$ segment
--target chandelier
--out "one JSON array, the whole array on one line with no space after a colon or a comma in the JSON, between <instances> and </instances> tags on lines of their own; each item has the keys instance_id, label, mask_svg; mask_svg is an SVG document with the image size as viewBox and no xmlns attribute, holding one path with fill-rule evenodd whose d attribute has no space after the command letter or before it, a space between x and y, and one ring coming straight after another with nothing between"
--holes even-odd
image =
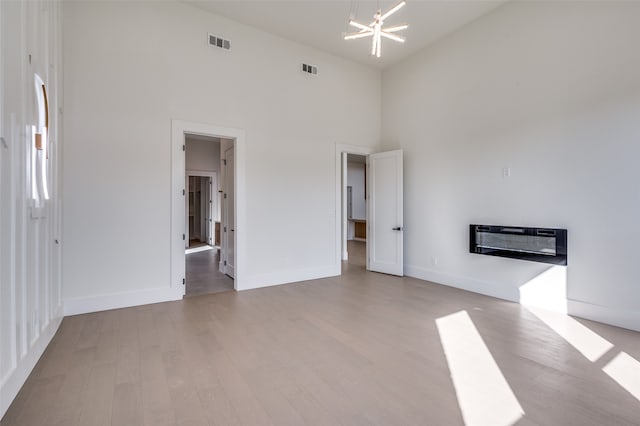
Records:
<instances>
[{"instance_id":1,"label":"chandelier","mask_svg":"<svg viewBox=\"0 0 640 426\"><path fill-rule=\"evenodd\" d=\"M402 43L406 40L398 35L392 34L408 28L406 24L383 28L384 21L407 3L404 0L383 14L379 8L374 15L374 21L367 25L362 24L351 19L348 24L360 30L359 32L346 34L344 37L345 40L350 40L372 36L372 45L371 54L379 58L381 55L381 38L384 37Z\"/></svg>"}]
</instances>

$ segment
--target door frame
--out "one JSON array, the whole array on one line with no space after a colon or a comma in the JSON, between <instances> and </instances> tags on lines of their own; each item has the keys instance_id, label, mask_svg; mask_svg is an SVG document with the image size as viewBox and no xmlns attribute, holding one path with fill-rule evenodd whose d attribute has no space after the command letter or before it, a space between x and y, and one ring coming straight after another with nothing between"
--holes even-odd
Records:
<instances>
[{"instance_id":1,"label":"door frame","mask_svg":"<svg viewBox=\"0 0 640 426\"><path fill-rule=\"evenodd\" d=\"M221 229L220 242L220 246L219 271L224 274L228 275L235 279L236 268L235 266L236 260L234 256L231 268L228 264L228 251L225 246L227 244L229 232L234 232L234 244L235 242L235 233L236 223L231 229L228 220L228 208L229 204L224 200L227 193L227 170L228 165L227 160L229 151L233 152L233 166L235 172L236 162L236 146L233 144L222 151L222 144L221 147L221 189L222 193L220 214L221 212L220 225ZM235 216L235 196L237 193L235 190L235 180L234 183L234 218ZM228 274L231 269L233 270L232 274ZM236 251L234 245L234 252Z\"/></svg>"},{"instance_id":2,"label":"door frame","mask_svg":"<svg viewBox=\"0 0 640 426\"><path fill-rule=\"evenodd\" d=\"M212 201L211 210L211 216L214 217L213 210L214 212L214 205L217 209L217 202L218 204L217 195L218 190L217 187L218 183L217 172L192 170L187 170L185 176L185 189L186 193L185 197L188 197L188 181L190 177L209 177L211 180L210 196ZM185 233L186 237L185 242L185 248L188 248L190 236L187 219L188 209L188 198L185 198ZM211 230L211 234L214 235L215 222L212 219ZM215 240L214 236L211 240ZM209 244L213 246L216 244Z\"/></svg>"},{"instance_id":3,"label":"door frame","mask_svg":"<svg viewBox=\"0 0 640 426\"><path fill-rule=\"evenodd\" d=\"M347 244L347 199L346 158L343 162L343 154L351 154L367 156L380 150L378 146L362 146L336 143L335 158L335 223L335 253L336 275L342 275L342 261L348 259ZM369 200L367 196L367 206ZM366 243L368 247L368 238Z\"/></svg>"},{"instance_id":4,"label":"door frame","mask_svg":"<svg viewBox=\"0 0 640 426\"><path fill-rule=\"evenodd\" d=\"M177 297L185 294L186 271L185 265L186 257L184 248L186 235L185 231L186 219L185 214L186 178L185 144L185 135L189 134L234 140L235 149L235 168L234 172L235 184L234 211L236 231L234 237L235 261L235 269L234 290L242 289L244 281L244 262L246 255L245 233L246 227L246 186L245 182L246 160L246 152L245 131L241 129L222 127L211 124L177 120L171 120L171 184L170 203L171 207L170 246L171 259L170 278L170 288L175 289Z\"/></svg>"}]
</instances>

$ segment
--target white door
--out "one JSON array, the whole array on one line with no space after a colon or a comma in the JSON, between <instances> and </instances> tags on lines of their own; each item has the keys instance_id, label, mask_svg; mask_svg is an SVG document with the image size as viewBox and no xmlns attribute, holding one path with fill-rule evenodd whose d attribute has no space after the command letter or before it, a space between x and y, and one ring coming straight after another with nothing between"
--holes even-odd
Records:
<instances>
[{"instance_id":1,"label":"white door","mask_svg":"<svg viewBox=\"0 0 640 426\"><path fill-rule=\"evenodd\" d=\"M369 230L367 249L367 270L378 272L402 276L403 274L403 150L397 150L369 155L368 160L368 220Z\"/></svg>"},{"instance_id":2,"label":"white door","mask_svg":"<svg viewBox=\"0 0 640 426\"><path fill-rule=\"evenodd\" d=\"M213 208L212 201L213 203L212 194L212 178L208 176L205 180L205 187L203 190L206 198L205 202L206 207L205 224L205 240L207 244L212 245L212 206Z\"/></svg>"},{"instance_id":3,"label":"white door","mask_svg":"<svg viewBox=\"0 0 640 426\"><path fill-rule=\"evenodd\" d=\"M183 235L185 249L189 249L190 232L189 234L190 228L190 205L192 201L191 192L191 179L189 175L185 175L185 180L186 192L183 192L183 196L185 197L185 224L184 226L185 232Z\"/></svg>"},{"instance_id":4,"label":"white door","mask_svg":"<svg viewBox=\"0 0 640 426\"><path fill-rule=\"evenodd\" d=\"M234 278L235 254L235 215L234 209L235 205L234 200L235 189L234 174L234 148L232 147L225 151L225 155L226 165L225 164L224 194L225 222L223 228L224 235L225 255L225 264L224 272L231 277Z\"/></svg>"}]
</instances>

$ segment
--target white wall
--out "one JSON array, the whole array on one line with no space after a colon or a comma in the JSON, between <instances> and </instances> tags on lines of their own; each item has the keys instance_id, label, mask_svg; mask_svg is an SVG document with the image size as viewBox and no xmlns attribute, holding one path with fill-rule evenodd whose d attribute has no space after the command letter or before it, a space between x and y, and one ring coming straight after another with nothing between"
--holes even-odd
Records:
<instances>
[{"instance_id":1,"label":"white wall","mask_svg":"<svg viewBox=\"0 0 640 426\"><path fill-rule=\"evenodd\" d=\"M244 276L252 287L337 273L334 234L336 215L334 169L335 142L369 146L379 142L379 126L380 100L380 72L265 33L181 3L172 2L65 2L65 200L64 231L65 310L71 313L161 299L170 285L170 139L172 118L245 130L246 134L246 162L247 238ZM206 43L208 31L232 40L232 52L211 48ZM310 76L298 71L302 61L319 65L319 76Z\"/></svg>"},{"instance_id":2,"label":"white wall","mask_svg":"<svg viewBox=\"0 0 640 426\"><path fill-rule=\"evenodd\" d=\"M60 269L60 246L54 242L60 239L60 188L58 180L59 152L61 133L58 123L58 108L61 104L61 9L58 2L4 2L0 3L0 135L7 145L0 143L0 380L0 419L5 412L56 331L62 318L62 298ZM49 134L51 142L48 161L50 198L40 209L33 209L31 186L31 126L37 124L34 74L39 74L47 88L50 109Z\"/></svg>"},{"instance_id":3,"label":"white wall","mask_svg":"<svg viewBox=\"0 0 640 426\"><path fill-rule=\"evenodd\" d=\"M366 203L364 191L365 183L365 163L347 162L347 185L352 187L352 219L366 219Z\"/></svg>"},{"instance_id":4,"label":"white wall","mask_svg":"<svg viewBox=\"0 0 640 426\"><path fill-rule=\"evenodd\" d=\"M216 140L209 141L205 140L191 139L187 136L186 141L186 149L185 156L186 170L191 171L197 171L216 172L219 176L220 164L220 141Z\"/></svg>"},{"instance_id":5,"label":"white wall","mask_svg":"<svg viewBox=\"0 0 640 426\"><path fill-rule=\"evenodd\" d=\"M468 224L475 223L568 228L568 306L570 312L640 330L640 291L637 274L640 206L639 185L640 129L640 2L510 2L383 74L383 142L386 148L402 147L405 151L405 261L408 274L514 300L519 299L518 287L548 268L543 264L468 254ZM511 177L503 178L504 167L511 168Z\"/></svg>"}]
</instances>

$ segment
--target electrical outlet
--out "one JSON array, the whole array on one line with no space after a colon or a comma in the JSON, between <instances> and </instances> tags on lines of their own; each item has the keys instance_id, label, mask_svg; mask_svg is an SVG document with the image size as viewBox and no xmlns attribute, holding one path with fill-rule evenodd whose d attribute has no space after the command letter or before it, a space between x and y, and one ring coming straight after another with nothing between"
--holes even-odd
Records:
<instances>
[{"instance_id":1,"label":"electrical outlet","mask_svg":"<svg viewBox=\"0 0 640 426\"><path fill-rule=\"evenodd\" d=\"M431 262L433 266L437 266L438 264L438 257L432 256L431 258Z\"/></svg>"},{"instance_id":2,"label":"electrical outlet","mask_svg":"<svg viewBox=\"0 0 640 426\"><path fill-rule=\"evenodd\" d=\"M504 167L502 170L502 174L503 178L507 178L511 176L511 171L510 167Z\"/></svg>"}]
</instances>

